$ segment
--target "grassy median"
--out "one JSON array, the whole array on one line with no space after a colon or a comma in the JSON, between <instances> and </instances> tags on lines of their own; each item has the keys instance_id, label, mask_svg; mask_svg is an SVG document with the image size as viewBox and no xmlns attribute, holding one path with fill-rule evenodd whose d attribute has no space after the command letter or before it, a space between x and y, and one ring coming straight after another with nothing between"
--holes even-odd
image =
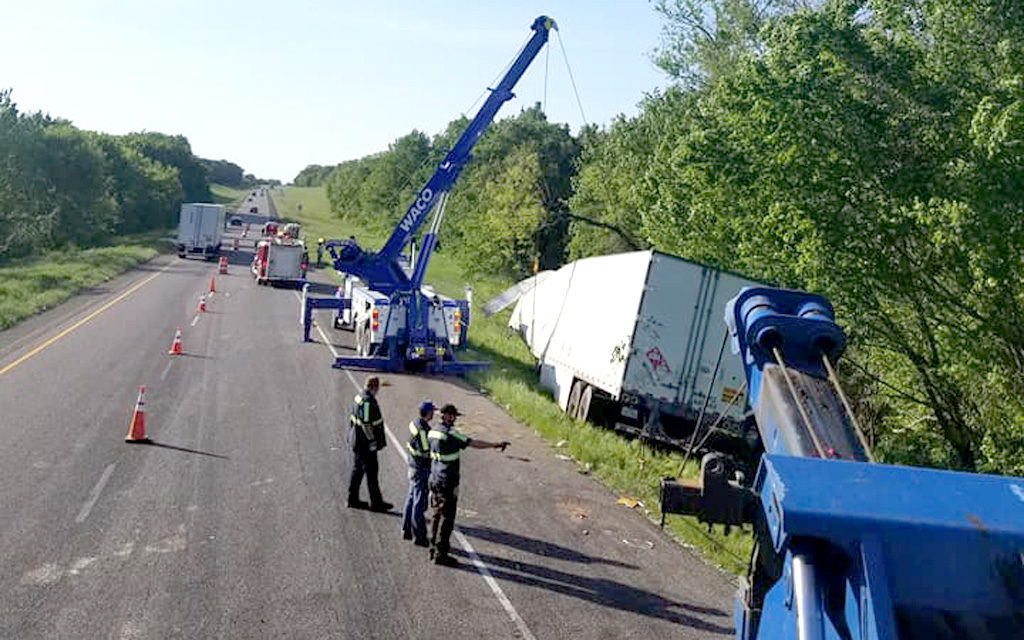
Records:
<instances>
[{"instance_id":1,"label":"grassy median","mask_svg":"<svg viewBox=\"0 0 1024 640\"><path fill-rule=\"evenodd\" d=\"M699 463L691 460L681 472L683 457L680 453L659 451L605 429L567 417L548 393L539 387L532 356L518 336L510 334L507 324L511 310L506 310L489 318L475 312L469 332L469 347L460 359L490 361L490 369L471 375L470 381L484 391L511 416L535 429L558 453L571 457L576 463L580 472L595 476L614 492L637 502L635 507L657 522L661 517L658 490L659 481L664 476L695 477ZM360 228L331 214L323 188L287 188L272 191L279 215L302 223L304 235L314 254L316 238L345 238L355 234L363 247L378 249L386 239L385 234ZM669 516L666 525L668 532L683 545L697 550L711 562L732 573L740 573L745 569L751 546L750 535L735 531L726 537L719 527L710 533L692 518ZM468 275L468 270L451 256L440 250L432 258L426 280L444 294L463 297L466 284L474 288L474 309L479 309L485 301L512 283L501 279Z\"/></svg>"}]
</instances>

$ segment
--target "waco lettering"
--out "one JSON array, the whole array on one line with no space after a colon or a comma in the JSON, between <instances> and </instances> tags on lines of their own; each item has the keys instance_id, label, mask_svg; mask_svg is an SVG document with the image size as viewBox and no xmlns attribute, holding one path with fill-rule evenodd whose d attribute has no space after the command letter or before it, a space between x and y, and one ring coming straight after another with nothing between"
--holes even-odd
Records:
<instances>
[{"instance_id":1,"label":"waco lettering","mask_svg":"<svg viewBox=\"0 0 1024 640\"><path fill-rule=\"evenodd\" d=\"M404 231L409 232L430 205L434 194L431 188L425 187L420 193L417 199L399 225Z\"/></svg>"}]
</instances>

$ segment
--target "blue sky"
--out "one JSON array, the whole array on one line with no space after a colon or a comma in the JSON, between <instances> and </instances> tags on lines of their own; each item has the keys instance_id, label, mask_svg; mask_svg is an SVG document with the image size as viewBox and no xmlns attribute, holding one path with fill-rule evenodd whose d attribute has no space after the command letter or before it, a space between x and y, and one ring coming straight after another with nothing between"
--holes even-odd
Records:
<instances>
[{"instance_id":1,"label":"blue sky","mask_svg":"<svg viewBox=\"0 0 1024 640\"><path fill-rule=\"evenodd\" d=\"M571 0L529 1L296 0L280 2L41 0L6 5L0 27L0 88L13 88L15 101L22 110L40 110L72 120L79 127L113 133L147 130L186 135L199 156L232 160L260 177L290 180L308 163L331 164L383 150L396 138L417 129L433 136L460 114L473 115L484 87L492 84L532 32L528 29L536 15L547 14L560 25L547 58L543 51L516 88L517 98L505 105L499 119L541 100L551 121L569 123L575 132L582 121L559 44L561 38L588 123L608 124L617 114L633 115L644 93L666 85L665 76L650 63L650 52L657 46L662 22L646 0Z\"/></svg>"}]
</instances>

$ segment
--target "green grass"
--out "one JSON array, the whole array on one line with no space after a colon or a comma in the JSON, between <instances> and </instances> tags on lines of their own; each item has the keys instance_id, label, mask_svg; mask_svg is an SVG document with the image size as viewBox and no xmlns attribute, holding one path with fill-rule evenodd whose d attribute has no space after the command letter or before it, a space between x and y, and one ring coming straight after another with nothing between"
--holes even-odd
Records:
<instances>
[{"instance_id":1,"label":"green grass","mask_svg":"<svg viewBox=\"0 0 1024 640\"><path fill-rule=\"evenodd\" d=\"M157 255L167 242L161 238L167 233L164 231L114 239L118 244L98 248L57 250L33 257L0 264L0 329L5 329L30 316L57 305L84 289L97 285Z\"/></svg>"},{"instance_id":2,"label":"green grass","mask_svg":"<svg viewBox=\"0 0 1024 640\"><path fill-rule=\"evenodd\" d=\"M470 380L486 393L511 416L533 428L560 453L571 457L582 471L595 476L614 492L640 500L646 516L658 522L661 516L658 495L659 480L665 476L696 477L698 461L689 461L682 474L683 457L681 453L657 451L607 430L567 417L548 393L539 387L532 357L525 344L507 328L510 309L489 318L475 312L469 332L469 349L460 357L465 360L488 360L491 364L489 370L471 375ZM302 223L305 236L315 245L316 237L341 238L356 235L364 249L378 250L387 238L383 234L369 232L332 215L323 188L286 187L283 196L275 189L273 196L280 215ZM682 545L698 550L709 561L732 573L744 572L751 547L750 534L735 531L726 537L719 528L710 533L692 517L668 516L665 529ZM467 284L474 287L474 309L479 309L485 301L512 284L499 278L471 276L465 267L444 251L433 254L426 280L444 294L461 297ZM303 204L300 214L296 204Z\"/></svg>"},{"instance_id":3,"label":"green grass","mask_svg":"<svg viewBox=\"0 0 1024 640\"><path fill-rule=\"evenodd\" d=\"M220 204L224 205L228 211L235 211L251 189L243 188L237 188L224 185L212 184L211 189L214 204Z\"/></svg>"}]
</instances>

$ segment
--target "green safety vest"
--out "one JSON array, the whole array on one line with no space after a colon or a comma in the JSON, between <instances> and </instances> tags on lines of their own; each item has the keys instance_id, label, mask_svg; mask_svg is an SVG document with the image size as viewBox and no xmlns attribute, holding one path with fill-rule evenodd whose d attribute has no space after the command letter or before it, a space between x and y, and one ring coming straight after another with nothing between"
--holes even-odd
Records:
<instances>
[{"instance_id":1,"label":"green safety vest","mask_svg":"<svg viewBox=\"0 0 1024 640\"><path fill-rule=\"evenodd\" d=\"M431 459L430 449L428 435L430 428L428 423L421 419L415 419L409 423L409 430L410 434L406 443L406 447L410 455L410 464L417 465L429 464Z\"/></svg>"}]
</instances>

